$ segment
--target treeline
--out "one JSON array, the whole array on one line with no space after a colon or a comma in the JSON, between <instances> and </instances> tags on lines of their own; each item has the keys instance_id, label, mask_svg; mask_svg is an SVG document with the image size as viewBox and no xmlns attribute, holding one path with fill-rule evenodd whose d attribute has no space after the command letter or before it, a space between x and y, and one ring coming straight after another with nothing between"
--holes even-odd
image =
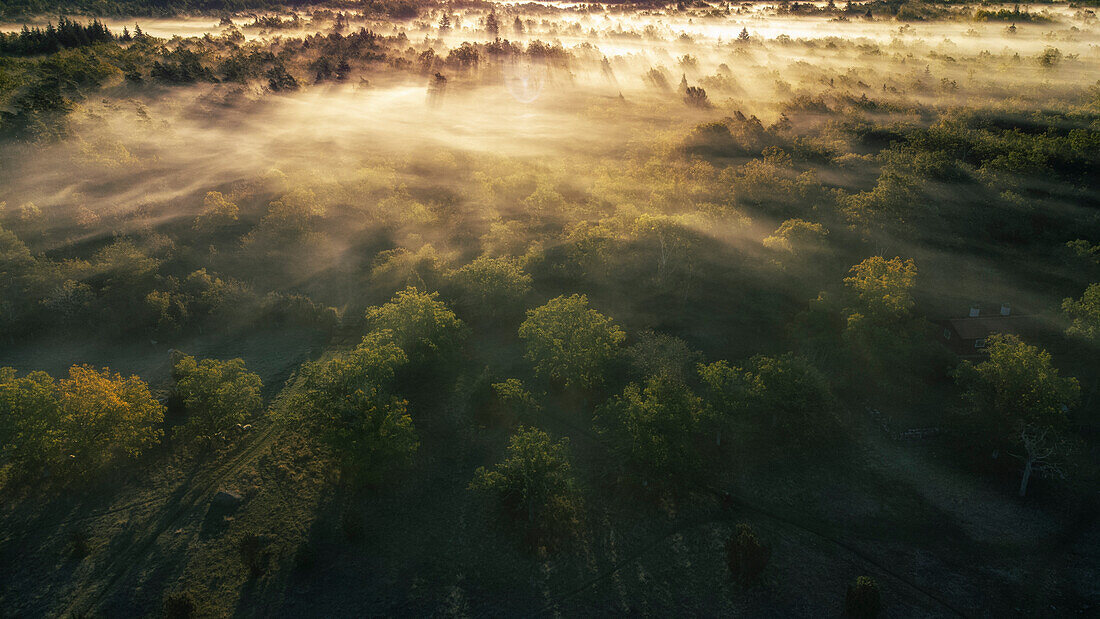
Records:
<instances>
[{"instance_id":1,"label":"treeline","mask_svg":"<svg viewBox=\"0 0 1100 619\"><path fill-rule=\"evenodd\" d=\"M51 21L45 28L36 27L30 28L25 25L19 33L0 33L0 54L22 56L51 54L62 49L75 48L102 43L116 41L115 37L106 26L97 20L84 24L62 16L55 27Z\"/></svg>"},{"instance_id":2,"label":"treeline","mask_svg":"<svg viewBox=\"0 0 1100 619\"><path fill-rule=\"evenodd\" d=\"M40 370L20 375L11 367L0 368L0 470L5 478L34 483L52 477L60 486L73 481L85 481L121 468L158 445L165 434L165 417L169 403L184 420L175 426L173 436L179 444L207 448L232 438L231 431L257 414L263 404L260 378L246 369L241 359L222 361L181 356L174 361L171 386L165 391L154 392L142 379L84 365L72 366L67 377L59 380Z\"/></svg>"},{"instance_id":3,"label":"treeline","mask_svg":"<svg viewBox=\"0 0 1100 619\"><path fill-rule=\"evenodd\" d=\"M0 327L6 334L20 333L28 337L46 330L63 332L96 322L103 333L121 336L138 331L151 331L166 336L210 330L228 333L263 324L274 326L298 326L326 331L335 325L335 312L302 295L277 291L263 292L246 283L230 278L223 279L200 268L182 277L161 274L162 260L151 256L148 250L125 238L114 241L94 253L90 260L76 260L57 263L32 254L14 234L0 227L0 254L5 257L4 280L0 285L4 301L0 306Z\"/></svg>"},{"instance_id":4,"label":"treeline","mask_svg":"<svg viewBox=\"0 0 1100 619\"><path fill-rule=\"evenodd\" d=\"M1011 10L1003 8L997 10L977 9L974 14L974 19L978 21L996 21L1027 22L1038 23L1051 21L1049 17L1026 10L1021 11L1018 4Z\"/></svg>"},{"instance_id":5,"label":"treeline","mask_svg":"<svg viewBox=\"0 0 1100 619\"><path fill-rule=\"evenodd\" d=\"M415 17L422 7L435 5L423 0L368 0L362 3L348 0L119 0L0 0L0 17L10 19L55 14L59 12L98 16L146 16L167 17L199 13L223 14L249 10L278 10L323 5L327 7L346 7L373 13L403 18Z\"/></svg>"},{"instance_id":6,"label":"treeline","mask_svg":"<svg viewBox=\"0 0 1100 619\"><path fill-rule=\"evenodd\" d=\"M138 86L148 81L171 85L226 81L240 83L259 81L274 91L294 91L304 83L347 80L355 63L376 63L385 59L386 38L364 29L347 33L314 34L284 43L292 54L279 54L254 46L246 46L241 32L213 41L211 46L186 45L170 49L142 32L139 25L116 36L97 20L85 25L62 17L57 28L53 25L0 36L0 54L11 56L44 56L29 62L0 66L0 136L29 141L49 141L65 136L68 130L67 117L75 104L112 81Z\"/></svg>"}]
</instances>

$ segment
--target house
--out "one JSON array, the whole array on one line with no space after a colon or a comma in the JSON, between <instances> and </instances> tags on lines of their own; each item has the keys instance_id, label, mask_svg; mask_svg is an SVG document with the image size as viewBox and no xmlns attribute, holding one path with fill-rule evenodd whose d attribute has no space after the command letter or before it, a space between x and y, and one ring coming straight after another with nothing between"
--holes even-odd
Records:
<instances>
[{"instance_id":1,"label":"house","mask_svg":"<svg viewBox=\"0 0 1100 619\"><path fill-rule=\"evenodd\" d=\"M944 319L934 322L942 328L939 338L947 347L960 356L980 356L984 351L988 337L996 333L1010 333L1026 338L1037 331L1037 326L1034 320L1026 315L1014 314L1010 305L1004 302L997 313L985 314L980 305L972 305L968 317Z\"/></svg>"}]
</instances>

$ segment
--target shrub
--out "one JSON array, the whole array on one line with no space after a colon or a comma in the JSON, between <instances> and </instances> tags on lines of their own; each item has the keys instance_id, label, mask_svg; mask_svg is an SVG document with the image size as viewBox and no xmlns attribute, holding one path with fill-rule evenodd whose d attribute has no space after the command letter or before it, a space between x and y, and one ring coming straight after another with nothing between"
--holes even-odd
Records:
<instances>
[{"instance_id":1,"label":"shrub","mask_svg":"<svg viewBox=\"0 0 1100 619\"><path fill-rule=\"evenodd\" d=\"M240 553L243 564L249 573L250 577L254 578L262 575L266 570L269 557L269 553L264 548L266 541L261 536L254 533L249 533L244 536L238 544L238 549Z\"/></svg>"},{"instance_id":2,"label":"shrub","mask_svg":"<svg viewBox=\"0 0 1100 619\"><path fill-rule=\"evenodd\" d=\"M770 558L771 549L760 542L754 530L748 524L739 524L734 532L726 543L727 564L733 579L742 584L751 584L759 579Z\"/></svg>"},{"instance_id":3,"label":"shrub","mask_svg":"<svg viewBox=\"0 0 1100 619\"><path fill-rule=\"evenodd\" d=\"M195 604L190 592L185 591L167 594L163 601L163 616L167 619L188 619L194 615L195 611Z\"/></svg>"},{"instance_id":4,"label":"shrub","mask_svg":"<svg viewBox=\"0 0 1100 619\"><path fill-rule=\"evenodd\" d=\"M71 558L77 561L83 560L90 553L90 539L86 531L81 530L77 530L69 533L69 553Z\"/></svg>"},{"instance_id":5,"label":"shrub","mask_svg":"<svg viewBox=\"0 0 1100 619\"><path fill-rule=\"evenodd\" d=\"M881 611L881 602L880 591L877 583L873 578L866 576L860 576L847 588L845 606L846 615L854 619L870 619L878 616Z\"/></svg>"}]
</instances>

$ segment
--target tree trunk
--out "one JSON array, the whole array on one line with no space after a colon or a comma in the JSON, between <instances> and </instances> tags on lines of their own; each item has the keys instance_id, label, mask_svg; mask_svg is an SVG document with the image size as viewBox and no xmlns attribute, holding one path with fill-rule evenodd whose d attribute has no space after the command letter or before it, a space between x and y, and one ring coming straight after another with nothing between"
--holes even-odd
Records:
<instances>
[{"instance_id":1,"label":"tree trunk","mask_svg":"<svg viewBox=\"0 0 1100 619\"><path fill-rule=\"evenodd\" d=\"M1021 480L1019 491L1019 497L1025 497L1030 476L1032 472L1032 463L1030 459L1025 461L1025 465Z\"/></svg>"}]
</instances>

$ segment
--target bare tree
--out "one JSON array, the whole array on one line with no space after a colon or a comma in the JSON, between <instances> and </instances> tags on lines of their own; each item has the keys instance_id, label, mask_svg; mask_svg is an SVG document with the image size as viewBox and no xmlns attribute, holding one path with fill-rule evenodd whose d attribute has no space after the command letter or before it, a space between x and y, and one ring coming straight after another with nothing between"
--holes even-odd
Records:
<instances>
[{"instance_id":1,"label":"bare tree","mask_svg":"<svg viewBox=\"0 0 1100 619\"><path fill-rule=\"evenodd\" d=\"M1025 462L1019 489L1019 497L1025 497L1030 477L1034 474L1044 477L1065 479L1065 471L1061 463L1057 461L1057 457L1063 453L1063 444L1051 428L1028 423L1021 426L1019 433L1019 438L1025 452L1024 456L1014 456Z\"/></svg>"}]
</instances>

